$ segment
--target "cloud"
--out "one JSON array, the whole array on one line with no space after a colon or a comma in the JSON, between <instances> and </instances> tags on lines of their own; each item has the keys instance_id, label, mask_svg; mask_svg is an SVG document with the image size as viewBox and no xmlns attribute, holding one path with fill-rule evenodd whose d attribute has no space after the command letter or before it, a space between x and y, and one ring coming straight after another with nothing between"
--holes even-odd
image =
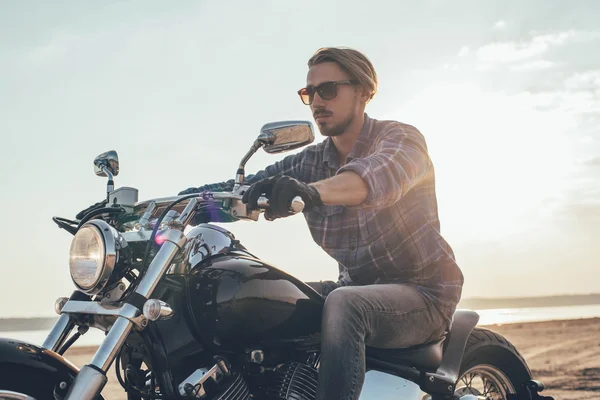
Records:
<instances>
[{"instance_id":1,"label":"cloud","mask_svg":"<svg viewBox=\"0 0 600 400\"><path fill-rule=\"evenodd\" d=\"M503 20L499 20L495 22L493 26L493 29L497 30L501 30L507 27L507 22Z\"/></svg>"},{"instance_id":2,"label":"cloud","mask_svg":"<svg viewBox=\"0 0 600 400\"><path fill-rule=\"evenodd\" d=\"M586 144L591 144L595 142L595 140L592 136L588 135L584 136L580 139L581 143ZM600 157L598 160L598 165L600 165Z\"/></svg>"},{"instance_id":3,"label":"cloud","mask_svg":"<svg viewBox=\"0 0 600 400\"><path fill-rule=\"evenodd\" d=\"M509 68L514 71L531 71L535 70L548 69L556 66L556 63L547 60L538 60L522 63L524 64L511 65Z\"/></svg>"},{"instance_id":4,"label":"cloud","mask_svg":"<svg viewBox=\"0 0 600 400\"><path fill-rule=\"evenodd\" d=\"M589 70L583 72L577 73L568 78L565 82L565 87L570 90L581 90L600 89L600 70Z\"/></svg>"},{"instance_id":5,"label":"cloud","mask_svg":"<svg viewBox=\"0 0 600 400\"><path fill-rule=\"evenodd\" d=\"M600 39L600 32L592 31L582 31L571 30L562 32L542 34L530 33L530 39L519 41L513 41L495 42L487 44L479 48L475 52L480 69L488 69L503 65L524 62L529 62L547 53L552 49L572 43L582 43L594 41ZM550 65L546 63L537 64L537 66L547 67Z\"/></svg>"},{"instance_id":6,"label":"cloud","mask_svg":"<svg viewBox=\"0 0 600 400\"><path fill-rule=\"evenodd\" d=\"M580 161L580 165L588 167L600 167L600 156L595 156L597 157L593 157L585 159Z\"/></svg>"},{"instance_id":7,"label":"cloud","mask_svg":"<svg viewBox=\"0 0 600 400\"><path fill-rule=\"evenodd\" d=\"M465 46L462 46L458 53L458 57L462 57L467 56L470 52L470 48L468 46L464 45Z\"/></svg>"},{"instance_id":8,"label":"cloud","mask_svg":"<svg viewBox=\"0 0 600 400\"><path fill-rule=\"evenodd\" d=\"M475 52L479 61L485 63L507 63L526 60L546 52L550 47L563 44L576 34L572 31L555 34L550 34L535 36L530 40L519 42L512 41L491 43L483 46Z\"/></svg>"}]
</instances>

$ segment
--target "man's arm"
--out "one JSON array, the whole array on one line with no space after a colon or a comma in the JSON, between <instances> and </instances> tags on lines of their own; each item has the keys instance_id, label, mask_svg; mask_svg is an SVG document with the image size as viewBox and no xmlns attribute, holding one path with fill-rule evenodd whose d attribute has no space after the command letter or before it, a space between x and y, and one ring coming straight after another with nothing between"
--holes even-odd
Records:
<instances>
[{"instance_id":1,"label":"man's arm","mask_svg":"<svg viewBox=\"0 0 600 400\"><path fill-rule=\"evenodd\" d=\"M375 208L384 208L392 205L425 177L432 167L424 137L417 129L409 125L399 124L388 127L381 135L373 153L367 157L355 159L339 169L336 176L313 184L318 191L324 204L353 206L360 209Z\"/></svg>"},{"instance_id":2,"label":"man's arm","mask_svg":"<svg viewBox=\"0 0 600 400\"><path fill-rule=\"evenodd\" d=\"M363 203L366 199L369 192L367 184L358 174L352 171L346 171L332 177L312 184L318 191L324 205L336 205L357 206Z\"/></svg>"},{"instance_id":3,"label":"man's arm","mask_svg":"<svg viewBox=\"0 0 600 400\"><path fill-rule=\"evenodd\" d=\"M301 161L303 156L303 151L286 157L283 159L273 164L268 166L263 170L258 171L257 173L246 176L244 184L246 185L250 185L266 178L279 174L284 174L296 178L299 174ZM235 183L234 179L227 180L229 181L208 184L198 187L191 187L179 193L179 195L197 193L205 191L222 192L232 191Z\"/></svg>"}]
</instances>

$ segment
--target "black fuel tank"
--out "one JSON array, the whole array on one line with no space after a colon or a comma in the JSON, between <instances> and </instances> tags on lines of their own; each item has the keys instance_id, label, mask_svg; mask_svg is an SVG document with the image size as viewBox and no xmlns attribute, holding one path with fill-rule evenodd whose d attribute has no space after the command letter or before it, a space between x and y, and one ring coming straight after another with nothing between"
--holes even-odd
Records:
<instances>
[{"instance_id":1,"label":"black fuel tank","mask_svg":"<svg viewBox=\"0 0 600 400\"><path fill-rule=\"evenodd\" d=\"M188 299L193 320L199 333L210 343L226 351L237 351L255 348L265 349L283 346L299 350L319 348L321 316L324 299L308 285L278 269L252 257L241 255L228 254L211 258L193 269L190 274Z\"/></svg>"}]
</instances>

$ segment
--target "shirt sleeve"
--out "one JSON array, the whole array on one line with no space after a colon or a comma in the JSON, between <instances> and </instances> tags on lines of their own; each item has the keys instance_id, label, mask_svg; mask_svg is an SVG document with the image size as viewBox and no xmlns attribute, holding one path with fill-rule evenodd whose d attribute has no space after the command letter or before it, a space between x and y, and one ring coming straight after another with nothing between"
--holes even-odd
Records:
<instances>
[{"instance_id":1,"label":"shirt sleeve","mask_svg":"<svg viewBox=\"0 0 600 400\"><path fill-rule=\"evenodd\" d=\"M362 204L347 208L363 209L385 208L391 206L416 185L427 175L432 167L425 140L422 134L413 126L398 123L388 127L379 135L369 155L363 158L353 159L337 171L337 175L346 171L352 171L358 174L366 183L368 187L368 194L366 199Z\"/></svg>"},{"instance_id":2,"label":"shirt sleeve","mask_svg":"<svg viewBox=\"0 0 600 400\"><path fill-rule=\"evenodd\" d=\"M246 185L250 185L265 178L279 174L283 174L301 180L301 166L304 154L304 152L300 152L288 156L281 160L270 165L254 174L247 175L244 184ZM218 192L232 192L235 182L234 178L227 181L207 184L197 187L193 187L180 192L179 195L184 194L197 193L205 191Z\"/></svg>"},{"instance_id":3,"label":"shirt sleeve","mask_svg":"<svg viewBox=\"0 0 600 400\"><path fill-rule=\"evenodd\" d=\"M245 184L250 185L266 178L280 174L289 176L296 179L301 180L301 166L304 154L304 151L286 156L285 158L273 164L268 166L263 170L261 170L254 174L248 175L245 180ZM234 180L230 181L234 183Z\"/></svg>"}]
</instances>

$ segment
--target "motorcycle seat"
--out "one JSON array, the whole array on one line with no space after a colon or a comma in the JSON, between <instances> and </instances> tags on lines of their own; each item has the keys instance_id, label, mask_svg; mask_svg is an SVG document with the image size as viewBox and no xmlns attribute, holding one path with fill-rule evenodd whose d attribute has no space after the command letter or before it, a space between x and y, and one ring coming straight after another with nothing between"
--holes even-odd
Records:
<instances>
[{"instance_id":1,"label":"motorcycle seat","mask_svg":"<svg viewBox=\"0 0 600 400\"><path fill-rule=\"evenodd\" d=\"M415 368L420 371L436 371L440 365L442 360L445 336L434 341L412 347L399 349L387 349L375 348L366 346L366 355L367 359L373 359L387 363L398 365L402 365Z\"/></svg>"}]
</instances>

